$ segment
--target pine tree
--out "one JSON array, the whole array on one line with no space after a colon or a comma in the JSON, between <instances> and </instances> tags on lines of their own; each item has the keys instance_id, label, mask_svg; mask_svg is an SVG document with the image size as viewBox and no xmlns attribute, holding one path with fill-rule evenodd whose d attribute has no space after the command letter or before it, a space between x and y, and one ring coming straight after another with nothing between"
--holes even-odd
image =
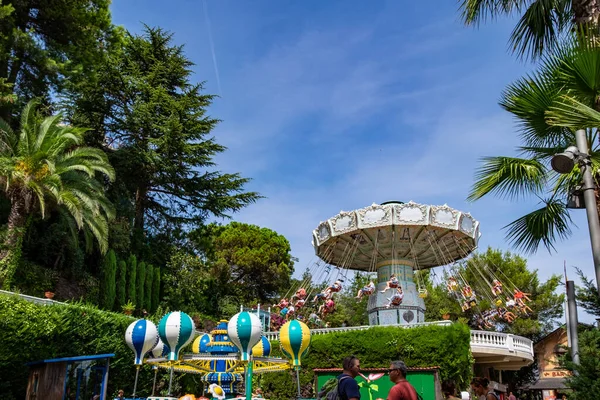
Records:
<instances>
[{"instance_id":1,"label":"pine tree","mask_svg":"<svg viewBox=\"0 0 600 400\"><path fill-rule=\"evenodd\" d=\"M89 136L100 146L108 142L115 148L111 152L118 179L128 191L134 206L133 231L133 248L139 250L145 243L144 232L149 229L160 230L166 226L172 231L173 226L201 226L209 215L221 217L237 211L260 198L259 194L243 190L249 180L237 174L221 173L215 166L214 158L227 149L218 143L211 131L220 122L206 113L215 96L203 92L203 87L193 75L193 64L185 54L183 47L174 43L172 34L161 29L147 27L141 35L125 34L122 51L112 52L106 64L99 69L97 81L75 87L73 92L65 93L64 108L68 110L71 122L86 121L93 130Z\"/></svg>"},{"instance_id":2,"label":"pine tree","mask_svg":"<svg viewBox=\"0 0 600 400\"><path fill-rule=\"evenodd\" d=\"M153 279L154 269L153 265L149 264L146 267L145 291L144 296L145 294L143 308L147 310L147 311L151 310L152 286Z\"/></svg>"},{"instance_id":3,"label":"pine tree","mask_svg":"<svg viewBox=\"0 0 600 400\"><path fill-rule=\"evenodd\" d=\"M160 269L158 267L154 269L153 274L152 288L152 292L151 311L153 312L157 310L159 304L160 298L160 282L161 278Z\"/></svg>"},{"instance_id":4,"label":"pine tree","mask_svg":"<svg viewBox=\"0 0 600 400\"><path fill-rule=\"evenodd\" d=\"M127 263L123 260L119 260L118 263L117 275L116 296L116 303L114 309L116 310L120 310L122 306L126 304L127 282Z\"/></svg>"},{"instance_id":5,"label":"pine tree","mask_svg":"<svg viewBox=\"0 0 600 400\"><path fill-rule=\"evenodd\" d=\"M137 260L136 256L132 254L129 258L127 265L128 269L127 284L127 295L128 301L130 301L134 304L136 304L136 286L137 280L136 282L137 270Z\"/></svg>"},{"instance_id":6,"label":"pine tree","mask_svg":"<svg viewBox=\"0 0 600 400\"><path fill-rule=\"evenodd\" d=\"M145 262L141 261L137 264L137 303L138 309L144 309L144 302L145 298L144 291L145 287L146 271L146 266Z\"/></svg>"},{"instance_id":7,"label":"pine tree","mask_svg":"<svg viewBox=\"0 0 600 400\"><path fill-rule=\"evenodd\" d=\"M101 306L105 309L112 310L114 306L116 294L116 271L117 263L116 256L113 250L110 250L104 258L102 266L102 281L100 297L101 299Z\"/></svg>"}]
</instances>

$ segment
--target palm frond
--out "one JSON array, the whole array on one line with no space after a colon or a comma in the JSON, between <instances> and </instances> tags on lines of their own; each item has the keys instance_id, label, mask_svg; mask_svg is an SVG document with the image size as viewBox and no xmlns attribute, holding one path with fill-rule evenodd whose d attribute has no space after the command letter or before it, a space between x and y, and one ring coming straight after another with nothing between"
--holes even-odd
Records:
<instances>
[{"instance_id":1,"label":"palm frond","mask_svg":"<svg viewBox=\"0 0 600 400\"><path fill-rule=\"evenodd\" d=\"M560 145L565 142L565 137L571 134L568 129L548 123L546 113L559 99L561 95L561 88L556 85L551 76L553 71L544 70L537 74L520 79L506 88L501 96L500 105L516 117L521 131L521 137L526 146L535 147L543 147Z\"/></svg>"},{"instance_id":2,"label":"palm frond","mask_svg":"<svg viewBox=\"0 0 600 400\"><path fill-rule=\"evenodd\" d=\"M542 190L546 182L547 169L543 164L536 160L508 157L487 157L483 159L483 165L476 170L476 180L467 199L470 201L475 201L492 192L503 196L514 198L527 194L538 192Z\"/></svg>"},{"instance_id":3,"label":"palm frond","mask_svg":"<svg viewBox=\"0 0 600 400\"><path fill-rule=\"evenodd\" d=\"M460 7L461 13L464 23L468 25L477 24L484 22L488 19L493 19L501 15L509 15L512 11L517 10L517 11L527 2L523 0L463 0L459 7Z\"/></svg>"},{"instance_id":4,"label":"palm frond","mask_svg":"<svg viewBox=\"0 0 600 400\"><path fill-rule=\"evenodd\" d=\"M600 126L600 113L587 105L568 95L563 95L548 111L546 114L548 123L554 126L565 127L573 129L595 128Z\"/></svg>"},{"instance_id":5,"label":"palm frond","mask_svg":"<svg viewBox=\"0 0 600 400\"><path fill-rule=\"evenodd\" d=\"M531 2L519 20L510 37L510 42L511 50L521 58L534 60L540 58L545 51L555 48L559 41L561 35L569 26L571 12L570 5L570 1L562 0L536 0Z\"/></svg>"},{"instance_id":6,"label":"palm frond","mask_svg":"<svg viewBox=\"0 0 600 400\"><path fill-rule=\"evenodd\" d=\"M8 123L0 118L0 153L7 155L15 155L16 147L18 143L18 139L14 132Z\"/></svg>"},{"instance_id":7,"label":"palm frond","mask_svg":"<svg viewBox=\"0 0 600 400\"><path fill-rule=\"evenodd\" d=\"M528 158L531 158L539 160L548 161L556 154L564 151L564 149L575 143L575 139L573 135L573 140L554 146L543 147L529 146L517 147L521 152L521 154L529 156Z\"/></svg>"},{"instance_id":8,"label":"palm frond","mask_svg":"<svg viewBox=\"0 0 600 400\"><path fill-rule=\"evenodd\" d=\"M45 118L40 125L36 133L35 138L34 144L31 150L35 152L39 151L43 148L43 144L47 139L50 135L50 141L51 139L53 129L56 129L56 125L62 116L56 115Z\"/></svg>"},{"instance_id":9,"label":"palm frond","mask_svg":"<svg viewBox=\"0 0 600 400\"><path fill-rule=\"evenodd\" d=\"M36 109L40 102L36 99L35 99L28 102L24 108L21 115L21 121L18 145L20 155L27 155L31 153L37 129L37 120Z\"/></svg>"},{"instance_id":10,"label":"palm frond","mask_svg":"<svg viewBox=\"0 0 600 400\"><path fill-rule=\"evenodd\" d=\"M545 206L526 215L512 222L504 227L508 232L506 238L515 247L528 254L534 254L542 243L550 252L555 250L554 245L558 239L564 240L571 235L571 231L570 227L573 223L565 204L551 197L550 199L544 200Z\"/></svg>"}]
</instances>

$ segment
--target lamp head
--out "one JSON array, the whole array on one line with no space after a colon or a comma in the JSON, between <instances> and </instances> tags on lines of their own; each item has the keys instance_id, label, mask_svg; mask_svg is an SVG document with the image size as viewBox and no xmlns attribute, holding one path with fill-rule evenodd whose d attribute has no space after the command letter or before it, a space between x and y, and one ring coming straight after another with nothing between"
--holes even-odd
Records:
<instances>
[{"instance_id":1,"label":"lamp head","mask_svg":"<svg viewBox=\"0 0 600 400\"><path fill-rule=\"evenodd\" d=\"M579 154L579 150L574 146L569 146L564 152L554 155L551 160L551 165L553 170L559 173L564 174L570 173L574 167L576 159Z\"/></svg>"}]
</instances>

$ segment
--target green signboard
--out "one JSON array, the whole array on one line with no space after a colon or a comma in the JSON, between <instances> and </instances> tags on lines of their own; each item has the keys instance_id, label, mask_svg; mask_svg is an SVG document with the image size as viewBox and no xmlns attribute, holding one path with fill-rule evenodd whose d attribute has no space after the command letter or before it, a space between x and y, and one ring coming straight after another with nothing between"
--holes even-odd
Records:
<instances>
[{"instance_id":1,"label":"green signboard","mask_svg":"<svg viewBox=\"0 0 600 400\"><path fill-rule=\"evenodd\" d=\"M439 387L437 369L414 370L409 370L407 379L415 388L424 400L437 400L436 393ZM359 375L356 379L360 386L361 400L375 400L379 398L386 399L389 391L394 384L389 378L387 373L380 378L368 383ZM316 378L316 387L320 389L327 380L338 376L343 372L339 369L318 370L315 370ZM384 372L388 369L369 369L360 371L367 377L371 374Z\"/></svg>"}]
</instances>

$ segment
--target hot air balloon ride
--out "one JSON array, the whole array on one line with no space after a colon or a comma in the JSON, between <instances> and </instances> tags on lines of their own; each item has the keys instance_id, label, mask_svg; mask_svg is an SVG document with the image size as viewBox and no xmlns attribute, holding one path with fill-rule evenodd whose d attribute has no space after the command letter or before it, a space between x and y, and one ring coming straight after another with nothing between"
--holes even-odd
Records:
<instances>
[{"instance_id":1,"label":"hot air balloon ride","mask_svg":"<svg viewBox=\"0 0 600 400\"><path fill-rule=\"evenodd\" d=\"M310 345L311 337L310 330L307 325L300 321L296 320L287 321L280 329L279 334L279 339L282 351L289 359L291 364L296 370L296 374L298 389L298 396L301 397L300 388L299 369L302 357L307 353Z\"/></svg>"},{"instance_id":2,"label":"hot air balloon ride","mask_svg":"<svg viewBox=\"0 0 600 400\"><path fill-rule=\"evenodd\" d=\"M252 373L256 374L288 370L292 366L288 360L270 356L272 347L267 337L262 335L262 326L257 321L257 314L253 310L239 313L229 324L227 320L221 320L216 327L210 333L201 333L196 337L191 346L192 354L179 354L175 360L168 360L172 352L167 341L160 340L152 352L152 358L145 361L157 368L167 368L179 372L201 374L201 382L206 382L205 389L214 384L221 388L226 398L233 398L236 394L236 388L244 379L244 374L247 373L249 361L252 360ZM249 390L245 395L250 396L253 392ZM242 349L247 353L243 356Z\"/></svg>"},{"instance_id":3,"label":"hot air balloon ride","mask_svg":"<svg viewBox=\"0 0 600 400\"><path fill-rule=\"evenodd\" d=\"M178 311L166 314L161 320L159 324L158 331L160 338L169 348L168 361L174 361L178 359L180 350L193 340L193 338L195 331L193 321L190 316L183 312ZM171 372L169 386L169 396L171 393L173 373L174 370L171 364Z\"/></svg>"},{"instance_id":4,"label":"hot air balloon ride","mask_svg":"<svg viewBox=\"0 0 600 400\"><path fill-rule=\"evenodd\" d=\"M145 355L155 347L159 340L157 328L152 322L144 319L140 319L130 324L126 330L125 337L126 342L130 348L134 351L135 355L136 374L133 393L134 398L136 391L140 365L142 365Z\"/></svg>"}]
</instances>

